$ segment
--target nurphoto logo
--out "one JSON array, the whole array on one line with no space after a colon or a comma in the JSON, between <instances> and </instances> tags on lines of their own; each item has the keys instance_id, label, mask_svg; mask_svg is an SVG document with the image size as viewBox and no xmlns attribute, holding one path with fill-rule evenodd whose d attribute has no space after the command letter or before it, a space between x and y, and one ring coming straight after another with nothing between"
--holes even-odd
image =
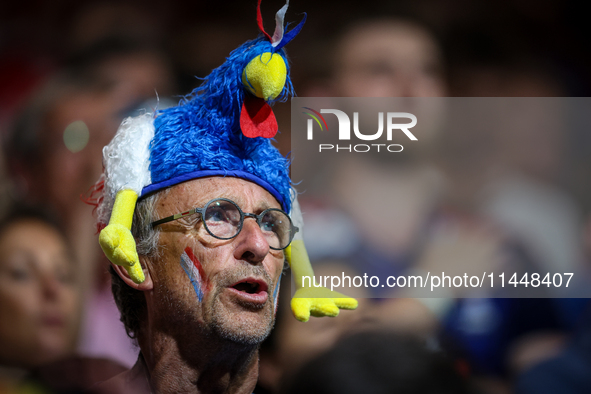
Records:
<instances>
[{"instance_id":1,"label":"nurphoto logo","mask_svg":"<svg viewBox=\"0 0 591 394\"><path fill-rule=\"evenodd\" d=\"M417 117L411 113L403 112L378 112L378 131L366 134L360 131L359 122L359 112L353 112L353 127L351 127L351 121L349 115L343 111L336 109L321 109L317 111L309 107L301 107L307 111L302 112L310 117L307 121L307 140L313 140L315 123L321 132L328 131L328 126L323 114L331 114L335 115L338 122L338 141L350 141L352 137L351 129L353 129L354 138L363 141L375 141L382 137L384 130L384 123L386 123L386 137L387 141L392 141L392 137L395 132L401 131L412 141L417 141L415 135L409 130L417 125ZM380 152L381 147L383 151L394 152L402 152L403 146L399 144L385 144L385 143L337 145L323 143L319 145L319 152L328 151L368 152L372 150ZM406 120L406 122L401 122L401 120Z\"/></svg>"}]
</instances>

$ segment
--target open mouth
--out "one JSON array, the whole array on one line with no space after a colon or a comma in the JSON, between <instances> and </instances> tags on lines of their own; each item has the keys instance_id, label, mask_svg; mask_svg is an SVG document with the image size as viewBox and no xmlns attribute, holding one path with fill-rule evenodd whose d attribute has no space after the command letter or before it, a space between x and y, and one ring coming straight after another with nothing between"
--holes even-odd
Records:
<instances>
[{"instance_id":1,"label":"open mouth","mask_svg":"<svg viewBox=\"0 0 591 394\"><path fill-rule=\"evenodd\" d=\"M266 283L262 281L254 279L249 278L230 286L238 291L243 292L249 294L257 294L262 292L266 292L268 287Z\"/></svg>"}]
</instances>

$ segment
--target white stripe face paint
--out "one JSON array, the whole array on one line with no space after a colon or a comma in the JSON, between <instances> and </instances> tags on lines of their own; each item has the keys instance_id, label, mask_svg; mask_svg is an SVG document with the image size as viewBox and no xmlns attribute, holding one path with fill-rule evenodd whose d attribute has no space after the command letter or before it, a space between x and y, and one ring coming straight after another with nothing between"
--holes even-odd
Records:
<instances>
[{"instance_id":1,"label":"white stripe face paint","mask_svg":"<svg viewBox=\"0 0 591 394\"><path fill-rule=\"evenodd\" d=\"M181 266L189 278L195 292L199 301L201 303L203 298L202 279L198 269L195 266L192 261L189 257L185 251L181 256L180 262Z\"/></svg>"}]
</instances>

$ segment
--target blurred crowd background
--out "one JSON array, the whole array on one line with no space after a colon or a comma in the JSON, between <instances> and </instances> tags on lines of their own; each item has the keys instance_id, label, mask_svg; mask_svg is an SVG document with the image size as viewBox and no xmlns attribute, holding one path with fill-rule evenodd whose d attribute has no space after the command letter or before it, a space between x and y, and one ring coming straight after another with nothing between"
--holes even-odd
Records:
<instances>
[{"instance_id":1,"label":"blurred crowd background","mask_svg":"<svg viewBox=\"0 0 591 394\"><path fill-rule=\"evenodd\" d=\"M0 19L0 313L0 393L23 389L39 392L77 392L132 366L139 352L124 331L110 292L108 264L98 245L92 205L86 204L102 171L102 147L109 142L124 117L174 104L241 43L258 35L255 1L225 2L195 2L34 0L3 4ZM371 160L349 162L330 184L331 196L302 195L316 273L363 272L367 267L398 272L427 269L446 259L481 267L501 259L519 260L522 266L544 270L571 267L585 270L591 261L591 134L584 129L538 128L523 128L518 134L486 131L446 137L447 156L437 155L436 138L411 157L386 167ZM585 299L526 299L464 298L458 293L446 302L402 297L383 300L362 293L359 311L342 313L338 319L316 319L303 325L291 317L285 290L275 330L262 349L258 393L307 392L330 393L581 393L591 391L591 313ZM358 2L293 0L285 19L296 24L306 11L308 19L301 34L288 45L293 82L299 97L586 97L591 93L591 55L587 17L576 1L505 0L501 1L431 0ZM376 196L391 195L399 207L385 229L380 218L356 209L355 194L358 189L374 190ZM281 131L275 140L283 154L290 153L290 103L277 103L275 110ZM261 6L267 32L274 29L274 13L283 5L280 1L264 0Z\"/></svg>"}]
</instances>

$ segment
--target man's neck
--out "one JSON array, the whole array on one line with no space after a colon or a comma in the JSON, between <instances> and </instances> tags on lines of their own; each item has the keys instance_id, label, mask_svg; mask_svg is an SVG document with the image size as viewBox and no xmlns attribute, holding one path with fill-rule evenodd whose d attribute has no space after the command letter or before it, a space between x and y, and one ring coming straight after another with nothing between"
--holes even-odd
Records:
<instances>
[{"instance_id":1,"label":"man's neck","mask_svg":"<svg viewBox=\"0 0 591 394\"><path fill-rule=\"evenodd\" d=\"M157 393L224 393L251 394L256 384L258 376L258 346L247 346L234 343L213 336L195 332L189 337L182 341L163 332L152 332L144 338L140 335L139 342L144 358L149 381L153 391Z\"/></svg>"}]
</instances>

